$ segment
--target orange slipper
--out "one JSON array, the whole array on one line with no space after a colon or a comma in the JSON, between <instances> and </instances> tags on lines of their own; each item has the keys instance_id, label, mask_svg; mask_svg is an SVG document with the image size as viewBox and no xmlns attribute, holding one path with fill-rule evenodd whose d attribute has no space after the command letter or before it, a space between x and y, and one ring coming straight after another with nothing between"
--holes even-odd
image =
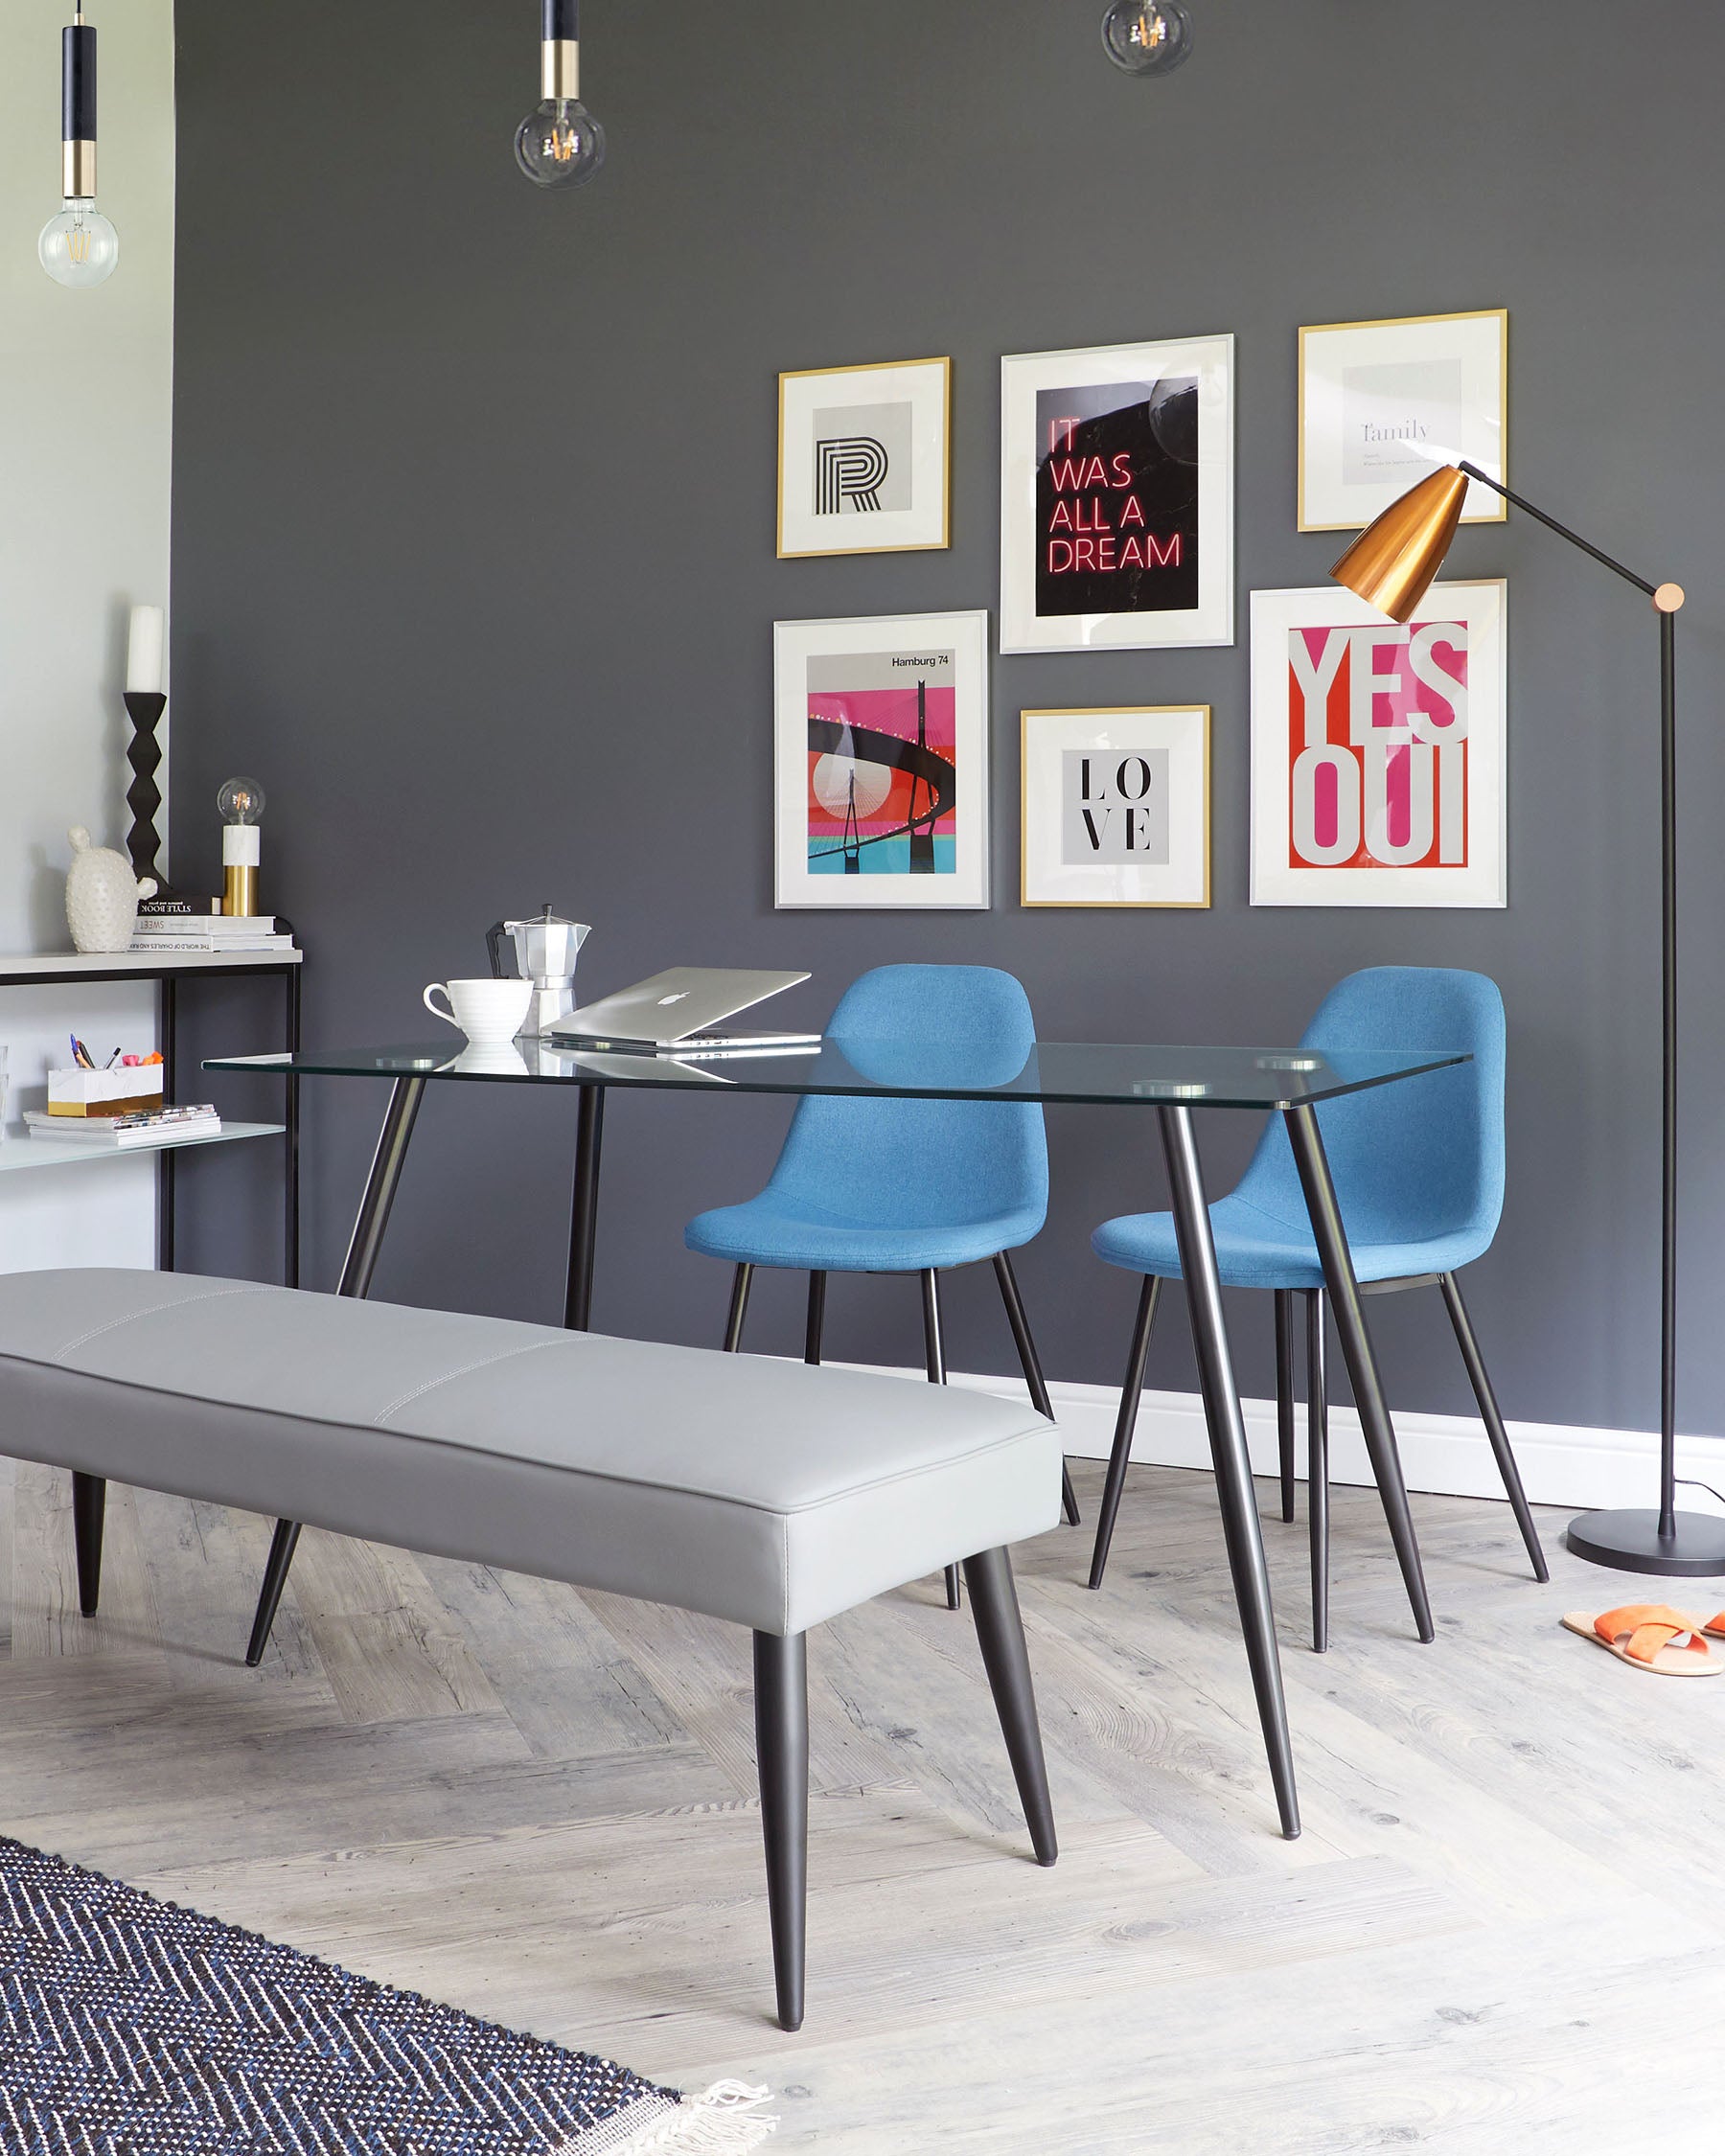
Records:
<instances>
[{"instance_id":1,"label":"orange slipper","mask_svg":"<svg viewBox=\"0 0 1725 2156\"><path fill-rule=\"evenodd\" d=\"M1598 1644L1632 1666L1668 1676L1701 1677L1721 1674L1725 1665L1699 1636L1702 1629L1693 1617L1665 1605L1626 1605L1593 1617L1582 1612L1568 1613L1561 1620L1565 1628Z\"/></svg>"}]
</instances>

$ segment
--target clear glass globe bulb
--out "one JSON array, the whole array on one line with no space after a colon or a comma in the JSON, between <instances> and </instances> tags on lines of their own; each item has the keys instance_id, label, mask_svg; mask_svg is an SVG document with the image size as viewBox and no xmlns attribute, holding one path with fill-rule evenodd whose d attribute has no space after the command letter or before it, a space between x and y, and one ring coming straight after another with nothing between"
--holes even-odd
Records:
<instances>
[{"instance_id":1,"label":"clear glass globe bulb","mask_svg":"<svg viewBox=\"0 0 1725 2156\"><path fill-rule=\"evenodd\" d=\"M547 189L579 186L594 177L605 157L606 140L604 128L578 100L544 100L523 121L516 137L516 156L521 172L537 185Z\"/></svg>"},{"instance_id":2,"label":"clear glass globe bulb","mask_svg":"<svg viewBox=\"0 0 1725 2156\"><path fill-rule=\"evenodd\" d=\"M105 282L118 264L120 242L116 229L89 198L74 198L43 227L38 241L38 255L44 269L58 284L73 288L86 288Z\"/></svg>"},{"instance_id":3,"label":"clear glass globe bulb","mask_svg":"<svg viewBox=\"0 0 1725 2156\"><path fill-rule=\"evenodd\" d=\"M1109 58L1122 70L1141 77L1168 74L1189 56L1192 37L1191 20L1184 0L1116 0L1103 19L1102 37Z\"/></svg>"},{"instance_id":4,"label":"clear glass globe bulb","mask_svg":"<svg viewBox=\"0 0 1725 2156\"><path fill-rule=\"evenodd\" d=\"M225 823L240 825L252 825L258 822L265 805L264 790L257 781L243 777L237 777L229 780L221 787L217 797L217 806Z\"/></svg>"}]
</instances>

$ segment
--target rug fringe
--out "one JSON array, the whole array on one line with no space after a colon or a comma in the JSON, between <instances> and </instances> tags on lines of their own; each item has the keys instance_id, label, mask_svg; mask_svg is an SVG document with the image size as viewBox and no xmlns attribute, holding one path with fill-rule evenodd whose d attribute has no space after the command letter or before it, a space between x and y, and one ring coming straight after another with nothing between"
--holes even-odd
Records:
<instances>
[{"instance_id":1,"label":"rug fringe","mask_svg":"<svg viewBox=\"0 0 1725 2156\"><path fill-rule=\"evenodd\" d=\"M778 2118L762 2116L762 2107L770 2099L770 2091L729 2078L657 2114L643 2129L607 2146L608 2156L747 2156L777 2130ZM595 2146L589 2135L571 2139L555 2156L584 2156Z\"/></svg>"}]
</instances>

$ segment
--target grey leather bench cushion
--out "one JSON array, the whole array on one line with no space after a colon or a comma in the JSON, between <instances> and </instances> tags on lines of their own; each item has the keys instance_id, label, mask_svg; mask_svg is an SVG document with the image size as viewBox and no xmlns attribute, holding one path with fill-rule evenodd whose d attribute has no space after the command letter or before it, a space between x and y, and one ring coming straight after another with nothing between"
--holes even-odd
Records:
<instances>
[{"instance_id":1,"label":"grey leather bench cushion","mask_svg":"<svg viewBox=\"0 0 1725 2156\"><path fill-rule=\"evenodd\" d=\"M773 1634L794 1633L961 1557L1044 1532L1059 1520L1061 1450L1055 1431L1027 1406L899 1380L196 1276L95 1269L0 1275L0 1452L422 1550L472 1559L690 1609Z\"/></svg>"}]
</instances>

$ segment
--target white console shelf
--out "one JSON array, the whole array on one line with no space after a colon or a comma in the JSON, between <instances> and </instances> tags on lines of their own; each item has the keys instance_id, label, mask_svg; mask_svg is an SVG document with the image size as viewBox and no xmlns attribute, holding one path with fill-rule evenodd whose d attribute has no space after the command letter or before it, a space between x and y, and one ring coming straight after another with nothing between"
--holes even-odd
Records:
<instances>
[{"instance_id":1,"label":"white console shelf","mask_svg":"<svg viewBox=\"0 0 1725 2156\"><path fill-rule=\"evenodd\" d=\"M302 963L303 953L296 949L255 952L133 952L107 953L44 953L0 954L0 983L66 982L88 976L160 978L169 975L213 971L278 970Z\"/></svg>"},{"instance_id":2,"label":"white console shelf","mask_svg":"<svg viewBox=\"0 0 1725 2156\"><path fill-rule=\"evenodd\" d=\"M0 1144L0 1174L28 1170L139 1158L194 1147L285 1135L285 1124L226 1122L218 1133L171 1138L126 1146L94 1144L88 1141L42 1139L30 1135L8 1135Z\"/></svg>"}]
</instances>

